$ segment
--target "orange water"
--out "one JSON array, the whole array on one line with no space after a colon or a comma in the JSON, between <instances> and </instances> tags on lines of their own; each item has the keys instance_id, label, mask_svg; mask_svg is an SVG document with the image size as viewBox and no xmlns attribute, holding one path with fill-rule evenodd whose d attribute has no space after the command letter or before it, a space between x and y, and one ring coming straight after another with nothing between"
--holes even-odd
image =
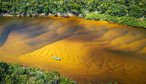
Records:
<instances>
[{"instance_id":1,"label":"orange water","mask_svg":"<svg viewBox=\"0 0 146 84\"><path fill-rule=\"evenodd\" d=\"M38 67L39 68L50 71L58 71L63 75L68 76L76 81L80 84L89 84L87 83L95 84L102 83L100 82L116 81L121 84L146 84L145 75L146 77L146 30L141 28L137 28L121 25L111 23L104 21L94 21L81 19L73 17L73 18L50 17L24 18L5 17L0 19L0 33L5 33L0 35L0 40L5 40L1 42L0 51L0 61L20 64L26 66ZM59 61L55 60L51 57L56 56L62 59ZM7 30L11 30L10 32ZM5 37L7 34L7 38Z\"/></svg>"}]
</instances>

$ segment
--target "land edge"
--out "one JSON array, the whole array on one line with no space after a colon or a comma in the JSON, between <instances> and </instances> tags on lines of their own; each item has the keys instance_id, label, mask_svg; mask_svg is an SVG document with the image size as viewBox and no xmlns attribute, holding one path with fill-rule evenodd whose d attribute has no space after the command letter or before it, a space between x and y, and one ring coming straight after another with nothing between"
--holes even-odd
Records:
<instances>
[{"instance_id":1,"label":"land edge","mask_svg":"<svg viewBox=\"0 0 146 84\"><path fill-rule=\"evenodd\" d=\"M124 17L124 18L122 17L113 16L107 15L107 16L109 17L105 17L106 15L100 14L95 14L94 12L90 12L85 14L84 15L80 13L81 14L74 14L69 12L65 13L62 13L58 12L56 13L52 13L44 14L46 13L36 14L21 14L15 15L7 13L4 13L0 14L0 16L9 17L63 17L65 18L76 17L88 20L101 21L105 21L116 24L130 26L138 28L142 28L144 29L146 28L146 24L145 21L146 23L146 18L137 18L125 16ZM100 15L105 16L103 17L98 16L98 19L95 18L95 16L90 16L90 14ZM126 22L124 22L119 21L119 18L123 18L121 19L124 21ZM131 18L127 20L125 20L125 18L125 17L127 18Z\"/></svg>"},{"instance_id":2,"label":"land edge","mask_svg":"<svg viewBox=\"0 0 146 84\"><path fill-rule=\"evenodd\" d=\"M0 14L0 16L13 17L13 16L18 17L32 17L43 16L48 17L48 16L61 17L77 17L84 18L82 14L78 14L68 13L59 13L59 12L55 14L50 13L48 14L43 13L39 14L30 14L32 15L26 14L27 15L21 14L22 15L18 14L20 15L16 15L5 13Z\"/></svg>"}]
</instances>

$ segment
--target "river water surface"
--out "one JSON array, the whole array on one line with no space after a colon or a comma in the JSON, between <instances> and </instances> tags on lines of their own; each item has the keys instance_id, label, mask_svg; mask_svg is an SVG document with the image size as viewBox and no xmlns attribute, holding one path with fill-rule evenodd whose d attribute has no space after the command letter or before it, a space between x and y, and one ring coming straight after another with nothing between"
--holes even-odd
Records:
<instances>
[{"instance_id":1,"label":"river water surface","mask_svg":"<svg viewBox=\"0 0 146 84\"><path fill-rule=\"evenodd\" d=\"M80 84L92 84L105 83L110 81L113 82L117 81L120 84L146 84L146 79L145 81L146 73L146 29L138 28L110 23L105 21L96 21L86 20L74 17L70 18L54 17L35 17L31 18L27 17L20 18L14 17L0 17L0 61L3 62L14 63L23 65L28 66L40 68L44 70L51 71L57 71L63 75L67 76L75 80ZM53 58L54 56L61 58L60 62L54 59Z\"/></svg>"}]
</instances>

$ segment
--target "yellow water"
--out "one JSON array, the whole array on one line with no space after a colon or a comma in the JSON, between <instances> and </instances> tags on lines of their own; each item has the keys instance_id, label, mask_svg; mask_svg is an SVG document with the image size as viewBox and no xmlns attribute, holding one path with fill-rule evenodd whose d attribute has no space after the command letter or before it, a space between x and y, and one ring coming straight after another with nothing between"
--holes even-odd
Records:
<instances>
[{"instance_id":1,"label":"yellow water","mask_svg":"<svg viewBox=\"0 0 146 84\"><path fill-rule=\"evenodd\" d=\"M45 70L52 71L57 71L63 75L67 76L75 80L80 84L87 84L89 83L94 84L98 84L99 82L116 81L121 84L146 84L145 75L146 77L146 30L141 28L137 28L121 25L111 23L104 21L94 21L81 19L74 17L70 18L52 17L28 18L22 18L6 17L1 19L0 20L0 33L7 32L5 29L9 29L10 26L11 31L3 44L1 42L0 51L0 61L19 64L26 66L37 67ZM55 60L51 57L56 56L62 59L59 61ZM2 34L0 34L0 40L4 40L1 38Z\"/></svg>"}]
</instances>

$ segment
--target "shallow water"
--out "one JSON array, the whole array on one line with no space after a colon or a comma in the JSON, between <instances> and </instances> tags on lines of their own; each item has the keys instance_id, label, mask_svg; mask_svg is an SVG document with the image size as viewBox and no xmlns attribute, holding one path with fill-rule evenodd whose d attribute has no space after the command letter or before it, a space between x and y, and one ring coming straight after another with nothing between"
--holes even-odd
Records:
<instances>
[{"instance_id":1,"label":"shallow water","mask_svg":"<svg viewBox=\"0 0 146 84\"><path fill-rule=\"evenodd\" d=\"M146 77L146 30L141 28L136 28L122 25L114 24L104 21L93 21L81 19L73 17L73 18L49 17L22 18L10 17L0 17L0 60L5 62L21 64L25 66L30 66L42 68L42 69L51 71L54 70L59 72L64 75L76 80L81 84L86 84L90 83L97 84L102 82L115 81L121 84L146 84L145 75ZM52 60L52 56L57 56L61 58L61 61Z\"/></svg>"}]
</instances>

